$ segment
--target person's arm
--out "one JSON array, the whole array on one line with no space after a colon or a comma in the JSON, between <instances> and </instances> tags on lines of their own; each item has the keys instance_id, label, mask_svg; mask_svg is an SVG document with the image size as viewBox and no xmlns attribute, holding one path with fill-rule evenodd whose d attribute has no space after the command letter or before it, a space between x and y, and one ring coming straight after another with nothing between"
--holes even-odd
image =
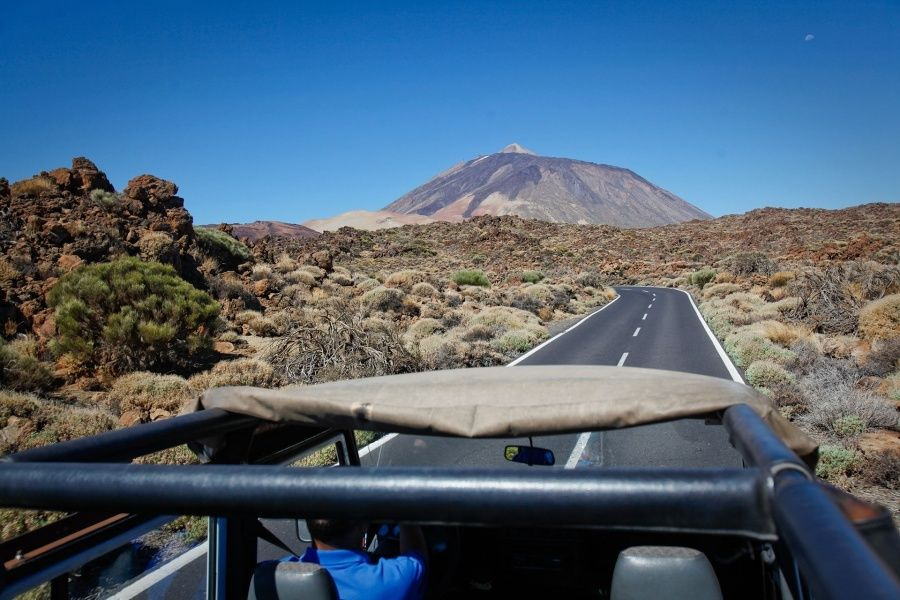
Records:
<instances>
[{"instance_id":1,"label":"person's arm","mask_svg":"<svg viewBox=\"0 0 900 600\"><path fill-rule=\"evenodd\" d=\"M420 527L416 525L408 525L400 524L400 532L399 541L401 554L405 554L414 553L421 557L424 561L428 561L428 553L426 541L423 533Z\"/></svg>"}]
</instances>

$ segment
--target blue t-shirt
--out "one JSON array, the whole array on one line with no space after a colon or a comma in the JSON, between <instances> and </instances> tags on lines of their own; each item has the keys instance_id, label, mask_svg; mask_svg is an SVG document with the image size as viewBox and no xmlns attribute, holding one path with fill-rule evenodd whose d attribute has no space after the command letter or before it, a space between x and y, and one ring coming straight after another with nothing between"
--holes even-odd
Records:
<instances>
[{"instance_id":1,"label":"blue t-shirt","mask_svg":"<svg viewBox=\"0 0 900 600\"><path fill-rule=\"evenodd\" d=\"M399 556L395 558L382 558L372 562L369 555L361 551L345 550L318 551L310 545L299 561L318 564L326 568L334 581L341 600L369 599L374 600L419 600L425 596L425 562L418 554L412 553ZM293 561L299 560L293 557Z\"/></svg>"}]
</instances>

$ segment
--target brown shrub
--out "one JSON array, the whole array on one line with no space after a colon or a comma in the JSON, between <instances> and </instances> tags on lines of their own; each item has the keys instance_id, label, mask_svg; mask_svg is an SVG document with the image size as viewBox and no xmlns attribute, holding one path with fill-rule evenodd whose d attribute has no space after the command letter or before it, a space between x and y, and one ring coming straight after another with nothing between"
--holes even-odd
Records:
<instances>
[{"instance_id":1,"label":"brown shrub","mask_svg":"<svg viewBox=\"0 0 900 600\"><path fill-rule=\"evenodd\" d=\"M250 358L240 358L238 359L219 362L211 370L192 376L188 381L187 393L192 397L210 388L229 386L248 386L269 388L281 386L282 381L275 371L272 364L261 360Z\"/></svg>"},{"instance_id":2,"label":"brown shrub","mask_svg":"<svg viewBox=\"0 0 900 600\"><path fill-rule=\"evenodd\" d=\"M142 420L149 420L151 411L158 409L174 414L180 411L186 399L186 390L187 382L184 378L174 375L164 375L148 372L135 372L116 379L107 394L107 400L112 411L118 414L134 409L139 410L142 414Z\"/></svg>"},{"instance_id":3,"label":"brown shrub","mask_svg":"<svg viewBox=\"0 0 900 600\"><path fill-rule=\"evenodd\" d=\"M44 192L54 190L56 186L51 178L42 176L36 176L32 178L13 183L9 188L14 196L19 196L32 195L37 196Z\"/></svg>"},{"instance_id":4,"label":"brown shrub","mask_svg":"<svg viewBox=\"0 0 900 600\"><path fill-rule=\"evenodd\" d=\"M879 339L900 338L900 293L888 295L865 305L859 312L859 330L866 337L872 339Z\"/></svg>"}]
</instances>

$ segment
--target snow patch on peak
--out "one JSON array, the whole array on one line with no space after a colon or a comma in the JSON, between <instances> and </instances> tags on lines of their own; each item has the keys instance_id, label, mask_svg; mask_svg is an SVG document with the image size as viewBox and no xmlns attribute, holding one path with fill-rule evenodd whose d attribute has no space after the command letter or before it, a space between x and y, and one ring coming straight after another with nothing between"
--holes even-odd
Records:
<instances>
[{"instance_id":1,"label":"snow patch on peak","mask_svg":"<svg viewBox=\"0 0 900 600\"><path fill-rule=\"evenodd\" d=\"M517 143L512 143L502 149L500 153L519 153L532 155L536 155L536 153L524 147Z\"/></svg>"}]
</instances>

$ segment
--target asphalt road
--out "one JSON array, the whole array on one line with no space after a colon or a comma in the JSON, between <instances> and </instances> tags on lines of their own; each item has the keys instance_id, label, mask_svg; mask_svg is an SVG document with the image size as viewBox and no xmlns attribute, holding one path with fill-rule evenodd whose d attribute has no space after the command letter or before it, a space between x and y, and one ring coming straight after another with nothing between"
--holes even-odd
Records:
<instances>
[{"instance_id":1,"label":"asphalt road","mask_svg":"<svg viewBox=\"0 0 900 600\"><path fill-rule=\"evenodd\" d=\"M731 379L729 372L698 316L687 294L677 290L664 288L618 287L619 298L588 317L516 363L520 365L611 365L652 368L687 372ZM722 427L706 425L697 419L674 422L610 432L599 432L586 436L566 435L534 438L534 444L554 450L559 468L589 463L604 466L657 466L680 467L741 466L740 456L730 445ZM507 443L527 443L527 439L491 440L463 440L401 434L362 458L365 466L411 466L433 464L464 466L512 466L503 459L503 449Z\"/></svg>"},{"instance_id":2,"label":"asphalt road","mask_svg":"<svg viewBox=\"0 0 900 600\"><path fill-rule=\"evenodd\" d=\"M687 295L672 288L617 287L618 298L510 365L611 365L665 369L733 379ZM711 426L697 420L684 420L616 431L534 437L533 444L554 450L557 468L584 466L647 466L687 467L741 466L741 458L728 442L727 435L721 426ZM530 467L505 461L502 450L509 443L528 443L528 439L470 440L397 434L361 456L363 466L406 466L429 465ZM205 552L171 570L170 574L138 594L128 593L119 598L201 598L205 584ZM266 525L296 552L303 551L291 521L266 521ZM281 557L286 552L260 540L258 549L260 560Z\"/></svg>"}]
</instances>

